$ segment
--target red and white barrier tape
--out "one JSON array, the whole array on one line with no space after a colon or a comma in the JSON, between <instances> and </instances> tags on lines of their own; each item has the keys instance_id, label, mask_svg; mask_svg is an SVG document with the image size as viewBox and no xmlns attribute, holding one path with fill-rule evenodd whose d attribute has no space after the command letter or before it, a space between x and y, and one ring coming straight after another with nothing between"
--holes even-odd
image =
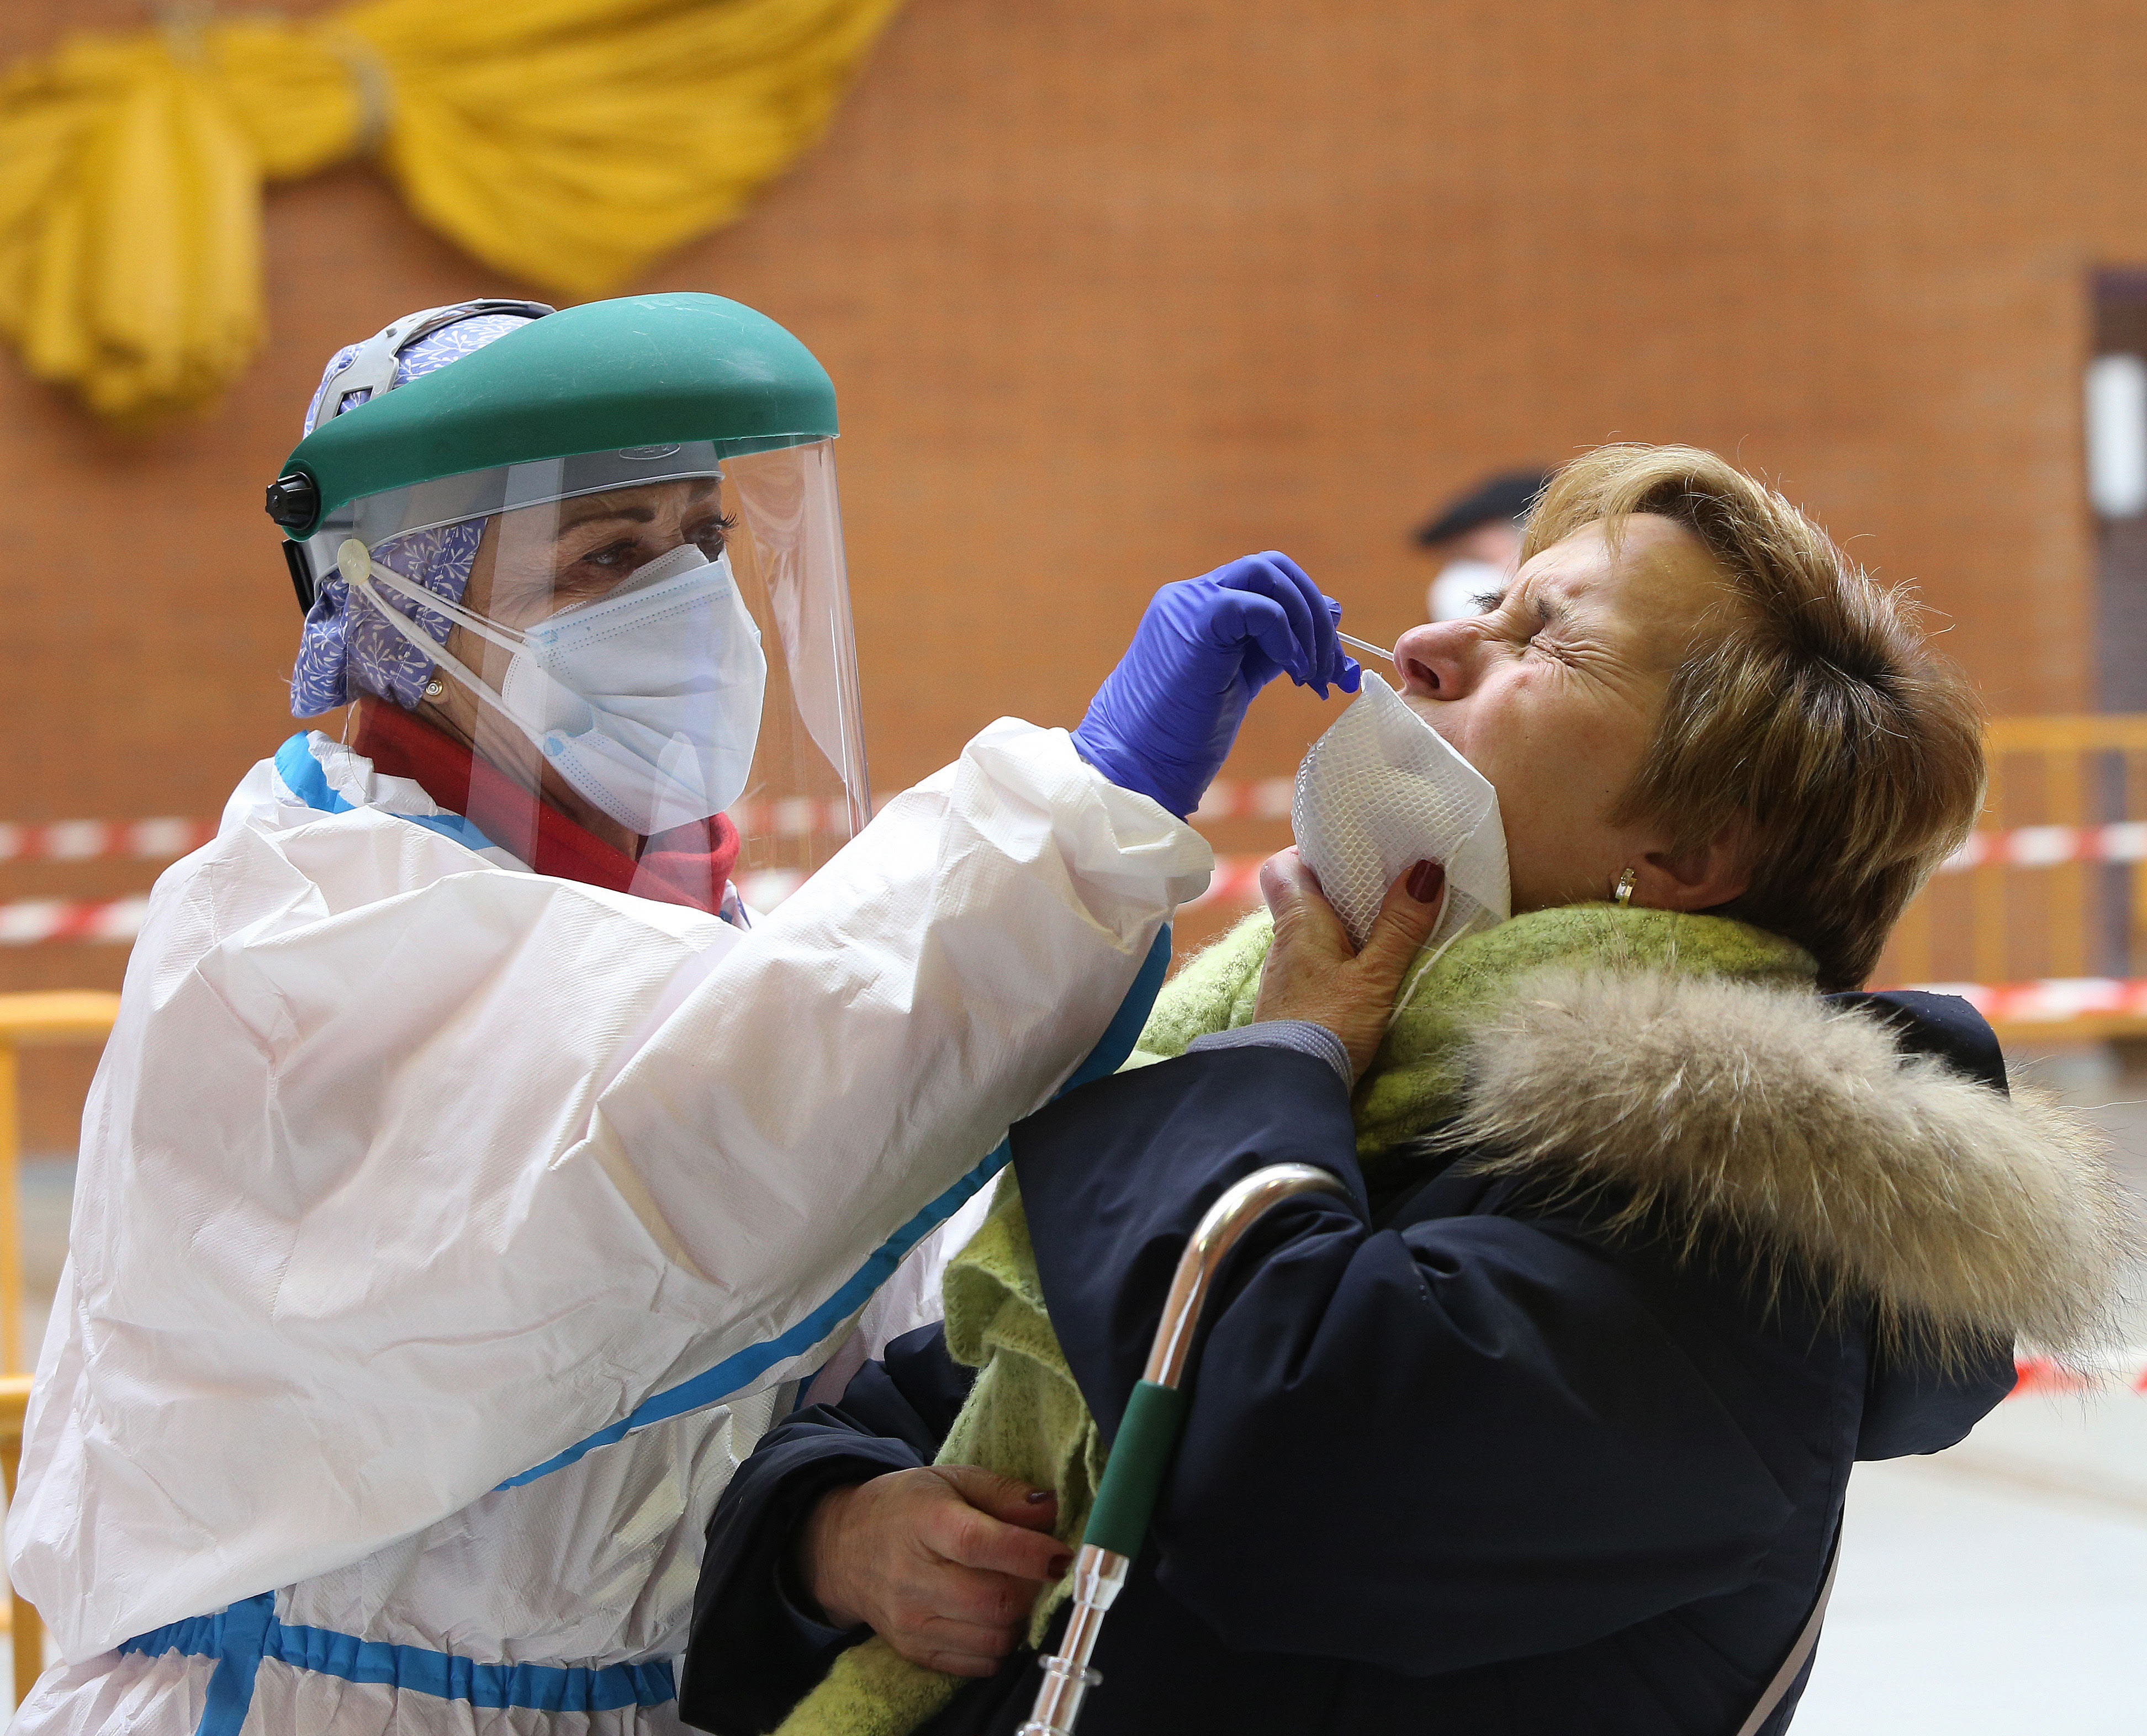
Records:
<instances>
[{"instance_id":1,"label":"red and white barrier tape","mask_svg":"<svg viewBox=\"0 0 2147 1736\"><path fill-rule=\"evenodd\" d=\"M214 836L215 822L161 817L138 821L75 820L28 823L0 823L0 860L76 860L130 856L149 859L174 859ZM848 798L823 799L803 797L738 804L728 811L742 832L753 835L792 838L825 833L847 837L853 824ZM1194 819L1204 822L1234 818L1288 820L1294 782L1290 778L1243 781L1219 780L1211 786ZM892 798L884 793L873 802L875 814Z\"/></svg>"},{"instance_id":2,"label":"red and white barrier tape","mask_svg":"<svg viewBox=\"0 0 2147 1736\"><path fill-rule=\"evenodd\" d=\"M848 798L820 799L802 797L735 804L726 812L742 833L749 836L794 838L827 834L846 838L853 832ZM873 803L875 813L886 806L891 798L882 795Z\"/></svg>"},{"instance_id":3,"label":"red and white barrier tape","mask_svg":"<svg viewBox=\"0 0 2147 1736\"><path fill-rule=\"evenodd\" d=\"M79 860L119 857L157 860L173 859L209 840L217 830L214 821L162 817L132 821L73 820L42 823L0 823L0 860ZM1989 864L2034 868L2076 862L2147 862L2147 821L2129 821L2099 826L2041 826L1977 833L1940 868L1943 873L1961 872ZM848 835L852 823L847 799L793 798L741 804L728 811L743 832L759 836ZM1199 823L1237 819L1285 821L1289 818L1294 779L1272 778L1255 780L1219 780L1211 785L1193 819ZM873 803L875 813L891 798L882 795Z\"/></svg>"},{"instance_id":4,"label":"red and white barrier tape","mask_svg":"<svg viewBox=\"0 0 2147 1736\"><path fill-rule=\"evenodd\" d=\"M727 811L739 829L748 835L793 837L824 833L847 837L851 823L847 800L796 798L769 802L740 803ZM1248 781L1219 780L1211 785L1193 818L1197 824L1232 818L1288 821L1294 779L1278 778ZM883 808L891 797L881 794L873 800L873 813Z\"/></svg>"},{"instance_id":5,"label":"red and white barrier tape","mask_svg":"<svg viewBox=\"0 0 2147 1736\"><path fill-rule=\"evenodd\" d=\"M1239 781L1219 779L1210 785L1193 818L1197 823L1233 818L1289 820L1295 783L1293 778L1273 778L1257 780Z\"/></svg>"},{"instance_id":6,"label":"red and white barrier tape","mask_svg":"<svg viewBox=\"0 0 2147 1736\"><path fill-rule=\"evenodd\" d=\"M1999 984L1938 983L1912 985L1966 998L1994 1023L2058 1023L2089 1016L2147 1017L2147 979L2069 978ZM0 904L0 947L54 940L130 941L138 930L147 900L134 897L101 902L40 899ZM1265 856L1219 855L1208 888L1181 908L1187 911L1252 905L1259 899L1258 873ZM740 894L755 909L772 909L801 883L802 876L790 870L763 870L741 877Z\"/></svg>"},{"instance_id":7,"label":"red and white barrier tape","mask_svg":"<svg viewBox=\"0 0 2147 1736\"><path fill-rule=\"evenodd\" d=\"M1257 903L1259 898L1258 872L1266 856L1218 856L1207 889L1180 908L1184 910L1194 910L1212 906Z\"/></svg>"},{"instance_id":8,"label":"red and white barrier tape","mask_svg":"<svg viewBox=\"0 0 2147 1736\"><path fill-rule=\"evenodd\" d=\"M145 895L106 901L31 900L0 904L0 946L30 944L51 941L131 942L137 937L148 912L148 900Z\"/></svg>"},{"instance_id":9,"label":"red and white barrier tape","mask_svg":"<svg viewBox=\"0 0 2147 1736\"><path fill-rule=\"evenodd\" d=\"M214 836L215 823L171 817L128 822L73 821L31 824L0 823L0 860L88 860L118 857L164 861L186 853ZM2038 868L2069 862L2147 862L2147 821L2096 827L2036 827L1975 834L1940 870L1955 873L1989 864ZM2054 1021L2087 1013L2147 1013L2147 982L2069 979L2006 985L1941 984L1931 986L1968 998L1993 1019ZM0 946L51 938L132 938L123 912L140 901L122 899L108 907L122 914L98 918L81 914L106 907L45 899L0 907ZM848 835L851 821L847 802L798 798L730 809L742 832L763 836ZM1232 818L1288 819L1292 780L1269 779L1214 783L1194 818L1197 823ZM1252 903L1259 898L1257 875L1263 856L1219 856L1209 887L1185 908ZM756 908L770 908L796 886L796 876L776 873L763 877L744 895ZM84 923L98 931L85 938Z\"/></svg>"},{"instance_id":10,"label":"red and white barrier tape","mask_svg":"<svg viewBox=\"0 0 2147 1736\"><path fill-rule=\"evenodd\" d=\"M2147 861L2147 819L2086 826L2042 825L1975 833L1940 868L1941 873L1964 872L1986 864L2035 868L2074 862L2135 863ZM1273 778L1257 780L1219 780L1210 787L1194 818L1198 823L1235 818L1287 820L1290 816L1294 778Z\"/></svg>"},{"instance_id":11,"label":"red and white barrier tape","mask_svg":"<svg viewBox=\"0 0 2147 1736\"><path fill-rule=\"evenodd\" d=\"M1978 832L1942 865L1940 872L1962 872L1987 864L2037 868L2080 861L2129 863L2147 861L2147 819L2089 826L2043 825ZM1234 818L1288 820L1295 781L1289 777L1254 780L1218 779L1209 788L1194 818L1196 823Z\"/></svg>"},{"instance_id":12,"label":"red and white barrier tape","mask_svg":"<svg viewBox=\"0 0 2147 1736\"><path fill-rule=\"evenodd\" d=\"M842 798L826 801L802 798L771 802L740 803L728 811L743 832L751 834L790 837L823 833L847 835L850 824L848 804ZM1253 780L1218 780L1210 786L1193 818L1196 823L1235 818L1288 821L1295 780L1289 777ZM874 798L873 811L876 814L892 798L883 794Z\"/></svg>"},{"instance_id":13,"label":"red and white barrier tape","mask_svg":"<svg viewBox=\"0 0 2147 1736\"><path fill-rule=\"evenodd\" d=\"M2008 1397L2018 1398L2036 1394L2063 1394L2106 1390L2119 1385L2134 1393L2147 1396L2147 1353L2134 1350L2085 1368L2064 1365L2051 1358L2024 1357L2016 1361L2016 1384Z\"/></svg>"},{"instance_id":14,"label":"red and white barrier tape","mask_svg":"<svg viewBox=\"0 0 2147 1736\"><path fill-rule=\"evenodd\" d=\"M1989 864L2033 869L2076 862L2147 863L2147 821L2128 821L2094 826L2039 825L2006 830L1978 832L1940 866L1939 873L1960 873ZM1239 783L1221 780L1212 785L1194 818L1197 823L1237 818L1287 821L1290 813L1293 779L1271 778Z\"/></svg>"},{"instance_id":15,"label":"red and white barrier tape","mask_svg":"<svg viewBox=\"0 0 2147 1736\"><path fill-rule=\"evenodd\" d=\"M0 947L55 941L131 942L138 934L148 906L146 896L137 896L108 901L38 899L0 904ZM1264 857L1219 857L1208 890L1183 908L1252 902L1259 898L1257 874ZM748 905L761 912L773 908L800 885L803 877L794 870L768 869L741 874L738 892Z\"/></svg>"},{"instance_id":16,"label":"red and white barrier tape","mask_svg":"<svg viewBox=\"0 0 2147 1736\"><path fill-rule=\"evenodd\" d=\"M2147 1017L2147 979L2055 978L2004 984L1944 982L1904 985L1931 992L1955 995L1969 1001L1987 1019L1995 1024L2057 1023L2090 1017Z\"/></svg>"},{"instance_id":17,"label":"red and white barrier tape","mask_svg":"<svg viewBox=\"0 0 2147 1736\"><path fill-rule=\"evenodd\" d=\"M1942 873L1961 872L1989 864L2038 868L2075 862L2135 863L2147 860L2147 821L2129 821L2104 825L2079 827L2048 825L1976 833L1939 868Z\"/></svg>"},{"instance_id":18,"label":"red and white barrier tape","mask_svg":"<svg viewBox=\"0 0 2147 1736\"><path fill-rule=\"evenodd\" d=\"M75 820L33 823L0 823L0 860L47 860L74 861L115 857L167 861L185 854L215 836L215 822L163 817L131 821Z\"/></svg>"}]
</instances>

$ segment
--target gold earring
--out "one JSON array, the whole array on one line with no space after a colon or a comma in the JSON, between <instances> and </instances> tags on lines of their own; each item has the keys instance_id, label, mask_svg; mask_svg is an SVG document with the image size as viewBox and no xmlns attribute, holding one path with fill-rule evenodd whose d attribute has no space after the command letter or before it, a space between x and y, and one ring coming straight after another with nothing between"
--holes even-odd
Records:
<instances>
[{"instance_id":1,"label":"gold earring","mask_svg":"<svg viewBox=\"0 0 2147 1736\"><path fill-rule=\"evenodd\" d=\"M1634 871L1629 865L1620 873L1612 896L1613 903L1620 908L1629 908L1636 882Z\"/></svg>"}]
</instances>

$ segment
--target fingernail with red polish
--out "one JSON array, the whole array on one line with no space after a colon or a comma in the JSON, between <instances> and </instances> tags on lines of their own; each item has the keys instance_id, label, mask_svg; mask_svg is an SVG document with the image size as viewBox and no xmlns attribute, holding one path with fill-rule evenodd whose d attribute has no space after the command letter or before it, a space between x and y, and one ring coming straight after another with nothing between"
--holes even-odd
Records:
<instances>
[{"instance_id":1,"label":"fingernail with red polish","mask_svg":"<svg viewBox=\"0 0 2147 1736\"><path fill-rule=\"evenodd\" d=\"M1406 885L1406 891L1412 898L1419 903L1429 903L1435 900L1443 888L1444 873L1442 865L1429 860L1420 860L1411 870Z\"/></svg>"},{"instance_id":2,"label":"fingernail with red polish","mask_svg":"<svg viewBox=\"0 0 2147 1736\"><path fill-rule=\"evenodd\" d=\"M1063 1554L1054 1558L1049 1565L1048 1571L1053 1578L1062 1577L1069 1568L1074 1558L1071 1554Z\"/></svg>"},{"instance_id":3,"label":"fingernail with red polish","mask_svg":"<svg viewBox=\"0 0 2147 1736\"><path fill-rule=\"evenodd\" d=\"M1031 1505L1038 1504L1053 1498L1053 1492L1047 1489L1035 1489L1029 1492L1024 1498L1025 1502Z\"/></svg>"}]
</instances>

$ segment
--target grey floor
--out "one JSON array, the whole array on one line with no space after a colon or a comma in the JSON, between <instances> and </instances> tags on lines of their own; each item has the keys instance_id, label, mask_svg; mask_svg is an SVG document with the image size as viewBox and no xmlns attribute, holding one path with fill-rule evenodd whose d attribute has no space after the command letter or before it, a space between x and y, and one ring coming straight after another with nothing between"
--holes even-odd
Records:
<instances>
[{"instance_id":1,"label":"grey floor","mask_svg":"<svg viewBox=\"0 0 2147 1736\"><path fill-rule=\"evenodd\" d=\"M1852 1478L1840 1576L1795 1733L1799 1736L2005 1736L2046 1732L2069 1736L2136 1736L2147 1728L2147 1481L2138 1474L2147 1462L2147 1398L2132 1396L2109 1416L2084 1417L2068 1400L2014 1399L1966 1443L1944 1455L1861 1466ZM2104 1493L2045 1482L2033 1475L2039 1435L2060 1459L2074 1457L2083 1439L2128 1449L2129 1462ZM1979 1459L1986 1434L2026 1451Z\"/></svg>"},{"instance_id":2,"label":"grey floor","mask_svg":"<svg viewBox=\"0 0 2147 1736\"><path fill-rule=\"evenodd\" d=\"M1795 1733L1802 1736L2147 1736L2147 1394L2113 1380L2100 1393L2025 1396L2007 1401L1961 1445L1939 1455L1859 1467L1852 1481L1839 1582ZM2147 1058L2098 1048L2013 1057L2015 1075L2034 1078L2091 1114L2109 1133L2119 1168L2147 1202ZM51 1160L26 1164L23 1177L27 1343L33 1357L64 1248L73 1165ZM2132 1320L2133 1370L2147 1368L2147 1303Z\"/></svg>"},{"instance_id":3,"label":"grey floor","mask_svg":"<svg viewBox=\"0 0 2147 1736\"><path fill-rule=\"evenodd\" d=\"M2147 1732L2147 1394L2114 1378L2098 1392L2017 1397L2003 1404L1960 1445L1939 1455L1859 1466L1852 1479L1838 1585L1796 1730L1798 1736L2137 1736ZM2147 1203L2147 1058L2097 1047L2009 1056L2014 1076L2039 1083L2089 1113L2109 1135L2119 1169ZM2147 1366L2147 1306L2135 1305L2129 1332L2133 1377Z\"/></svg>"}]
</instances>

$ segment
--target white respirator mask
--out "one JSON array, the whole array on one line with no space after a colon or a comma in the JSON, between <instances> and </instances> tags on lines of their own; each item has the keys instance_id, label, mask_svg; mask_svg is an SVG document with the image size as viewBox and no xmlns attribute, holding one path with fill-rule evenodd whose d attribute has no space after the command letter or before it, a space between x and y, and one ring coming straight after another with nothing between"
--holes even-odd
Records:
<instances>
[{"instance_id":1,"label":"white respirator mask","mask_svg":"<svg viewBox=\"0 0 2147 1736\"><path fill-rule=\"evenodd\" d=\"M1358 699L1307 753L1297 775L1291 818L1298 848L1356 944L1362 947L1388 891L1403 872L1423 859L1441 863L1445 870L1444 907L1428 943L1434 958L1462 934L1491 928L1510 915L1509 862L1494 787L1378 676L1367 673Z\"/></svg>"},{"instance_id":2,"label":"white respirator mask","mask_svg":"<svg viewBox=\"0 0 2147 1736\"><path fill-rule=\"evenodd\" d=\"M711 561L697 546L686 543L638 569L618 588L597 600L564 609L518 632L432 594L374 559L364 543L353 538L341 545L338 564L354 598L363 594L396 632L514 723L577 793L628 830L645 838L720 813L745 791L759 729L768 668L758 630L742 600L726 553ZM467 628L513 653L498 693L378 595L381 586Z\"/></svg>"}]
</instances>

